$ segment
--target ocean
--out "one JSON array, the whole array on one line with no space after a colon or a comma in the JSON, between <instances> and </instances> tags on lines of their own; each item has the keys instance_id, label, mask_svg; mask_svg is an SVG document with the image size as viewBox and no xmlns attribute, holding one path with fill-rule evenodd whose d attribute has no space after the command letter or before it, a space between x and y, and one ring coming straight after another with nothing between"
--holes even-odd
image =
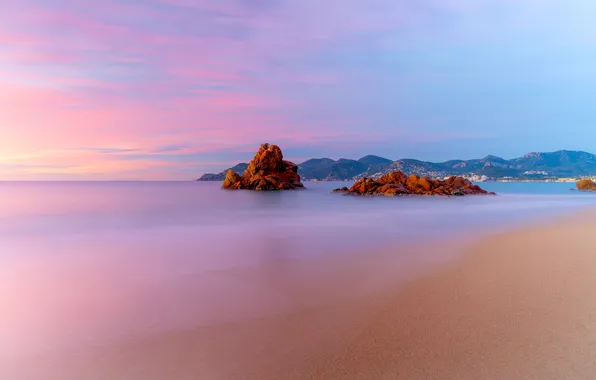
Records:
<instances>
[{"instance_id":1,"label":"ocean","mask_svg":"<svg viewBox=\"0 0 596 380\"><path fill-rule=\"evenodd\" d=\"M170 330L177 330L280 311L289 307L279 289L279 279L258 283L245 276L249 268L269 265L293 276L291 268L301 266L300 276L309 281L309 274L301 263L322 259L340 262L345 255L364 256L376 251L407 244L424 244L436 239L498 231L518 224L564 214L596 203L596 195L570 191L574 183L481 183L482 187L499 195L444 198L420 197L388 198L361 198L331 193L331 189L345 185L337 182L306 182L307 190L271 193L220 190L220 183L194 182L2 182L0 189L0 356L29 355L58 350L68 350ZM449 259L449 253L438 250L435 257L402 257L397 261L402 269L421 261Z\"/></svg>"},{"instance_id":2,"label":"ocean","mask_svg":"<svg viewBox=\"0 0 596 380\"><path fill-rule=\"evenodd\" d=\"M278 254L299 258L308 255L336 253L356 248L361 242L368 247L417 237L464 233L470 228L501 225L567 211L596 201L596 196L569 190L575 185L568 183L481 183L482 188L499 193L495 198L482 196L454 198L413 197L397 198L362 198L330 193L333 188L349 184L334 182L308 182L306 191L260 193L243 191L235 192L221 190L218 182L0 182L0 242L3 255L57 255L56 250L44 249L27 250L22 244L61 242L65 239L77 239L85 242L87 247L78 252L82 255L95 244L115 244L110 248L118 250L118 241L125 240L140 244L151 239L169 255L168 248L179 243L178 234L186 234L184 244L187 248L206 250L215 258L213 265L237 265L236 261L225 263L224 257L230 254L234 246L243 249L245 258L252 252L274 251Z\"/></svg>"}]
</instances>

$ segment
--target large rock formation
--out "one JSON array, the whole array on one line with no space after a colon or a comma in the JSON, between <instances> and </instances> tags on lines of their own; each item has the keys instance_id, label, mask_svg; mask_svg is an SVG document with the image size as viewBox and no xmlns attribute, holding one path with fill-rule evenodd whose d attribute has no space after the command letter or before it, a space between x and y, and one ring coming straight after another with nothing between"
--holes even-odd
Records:
<instances>
[{"instance_id":1,"label":"large rock formation","mask_svg":"<svg viewBox=\"0 0 596 380\"><path fill-rule=\"evenodd\" d=\"M350 189L343 188L334 190L334 191L357 195L383 195L388 196L411 195L464 196L465 195L484 194L489 194L494 195L494 193L490 193L462 177L451 177L445 180L437 180L426 177L421 178L414 174L408 177L401 170L386 174L377 180L367 178L363 178L355 183Z\"/></svg>"},{"instance_id":2,"label":"large rock formation","mask_svg":"<svg viewBox=\"0 0 596 380\"><path fill-rule=\"evenodd\" d=\"M588 179L584 179L577 182L576 185L579 191L587 191L596 192L596 183L593 181Z\"/></svg>"},{"instance_id":3,"label":"large rock formation","mask_svg":"<svg viewBox=\"0 0 596 380\"><path fill-rule=\"evenodd\" d=\"M263 144L247 168L241 176L229 169L221 188L228 189L243 189L263 191L274 190L288 190L305 188L300 181L300 177L298 173L298 166L291 162L283 160L283 155L281 149L275 145Z\"/></svg>"}]
</instances>

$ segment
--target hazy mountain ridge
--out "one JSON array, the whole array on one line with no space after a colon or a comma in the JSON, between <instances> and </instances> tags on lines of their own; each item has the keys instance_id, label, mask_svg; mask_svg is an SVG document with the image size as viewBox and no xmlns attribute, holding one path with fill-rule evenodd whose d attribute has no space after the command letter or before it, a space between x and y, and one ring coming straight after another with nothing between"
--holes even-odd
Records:
<instances>
[{"instance_id":1,"label":"hazy mountain ridge","mask_svg":"<svg viewBox=\"0 0 596 380\"><path fill-rule=\"evenodd\" d=\"M231 170L241 175L242 175L244 171L248 168L248 164L246 163L239 163L233 167L216 174L211 173L207 173L201 176L198 180L199 181L223 181L228 170L232 169Z\"/></svg>"},{"instance_id":2,"label":"hazy mountain ridge","mask_svg":"<svg viewBox=\"0 0 596 380\"><path fill-rule=\"evenodd\" d=\"M461 160L451 160L437 163L411 159L402 159L394 161L382 157L370 155L363 157L359 160L345 159L334 160L329 158L311 159L299 164L299 173L304 180L357 180L363 177L377 178L385 174L396 170L400 170L407 174L415 174L439 178L454 175L487 177L489 179L499 179L510 177L519 179L524 178L532 179L589 176L596 175L596 155L587 152L579 151L560 150L560 151L543 153L537 152L529 153L521 157L508 160L500 157L489 155L481 159ZM208 176L221 176L224 172L217 175L205 175L201 178Z\"/></svg>"},{"instance_id":3,"label":"hazy mountain ridge","mask_svg":"<svg viewBox=\"0 0 596 380\"><path fill-rule=\"evenodd\" d=\"M315 179L319 180L332 179L338 180L343 179L356 179L367 177L377 178L385 174L399 169L407 174L413 173L435 177L443 177L451 175L484 176L493 179L509 177L518 178L526 178L571 177L596 175L596 155L587 152L562 150L554 152L543 153L537 152L527 154L521 157L508 160L500 157L489 155L481 159L463 160L453 160L437 163L411 159L402 159L391 162L387 160L376 165L372 166L350 178L335 175L338 171L326 173L322 176L313 176L310 170L299 165L300 173L304 179ZM334 164L341 167L342 163L338 160Z\"/></svg>"}]
</instances>

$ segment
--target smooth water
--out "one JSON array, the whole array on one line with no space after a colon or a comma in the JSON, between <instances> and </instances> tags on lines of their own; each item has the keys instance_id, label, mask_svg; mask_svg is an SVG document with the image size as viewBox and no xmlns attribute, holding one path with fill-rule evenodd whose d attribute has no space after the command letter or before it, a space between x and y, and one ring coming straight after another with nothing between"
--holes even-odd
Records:
<instances>
[{"instance_id":1,"label":"smooth water","mask_svg":"<svg viewBox=\"0 0 596 380\"><path fill-rule=\"evenodd\" d=\"M435 237L465 235L568 212L596 203L596 195L572 192L570 183L484 183L480 185L500 195L445 198L419 197L390 198L341 196L330 191L343 183L309 182L307 190L269 193L220 190L220 183L198 182L72 182L40 183L0 182L0 350L0 356L65 349L155 331L187 328L205 323L217 323L243 315L258 316L266 307L258 302L266 298L270 310L283 310L286 301L276 288L277 283L258 282L239 275L234 270L282 263L286 271L296 262L324 257L340 261L345 254L367 255L386 246L424 243ZM300 273L308 282L308 274Z\"/></svg>"},{"instance_id":2,"label":"smooth water","mask_svg":"<svg viewBox=\"0 0 596 380\"><path fill-rule=\"evenodd\" d=\"M300 256L318 251L322 253L347 249L362 241L368 245L408 237L465 232L466 228L511 221L521 221L548 213L555 213L590 204L596 199L593 195L570 191L571 183L482 183L483 188L499 193L497 197L434 198L430 197L381 198L355 197L332 194L330 190L344 184L336 182L308 182L306 191L260 193L243 191L233 192L220 190L219 183L201 182L75 182L33 183L0 183L0 242L3 254L28 254L13 244L21 240L45 242L49 240L76 238L99 242L95 237L106 237L110 240L140 235L145 239L160 237L163 244L173 243L168 235L183 231L192 232L193 245L225 253L231 245L240 244L246 249L253 244L266 251L266 244L283 244L279 254Z\"/></svg>"}]
</instances>

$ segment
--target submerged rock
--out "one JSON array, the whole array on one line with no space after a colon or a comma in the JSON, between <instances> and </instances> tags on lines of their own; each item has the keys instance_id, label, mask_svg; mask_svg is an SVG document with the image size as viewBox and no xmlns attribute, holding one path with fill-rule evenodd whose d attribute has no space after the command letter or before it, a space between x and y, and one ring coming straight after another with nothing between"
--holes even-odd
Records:
<instances>
[{"instance_id":1,"label":"submerged rock","mask_svg":"<svg viewBox=\"0 0 596 380\"><path fill-rule=\"evenodd\" d=\"M577 182L576 183L577 189L581 191L583 191L596 192L596 183L593 181L588 179L584 179Z\"/></svg>"},{"instance_id":2,"label":"submerged rock","mask_svg":"<svg viewBox=\"0 0 596 380\"><path fill-rule=\"evenodd\" d=\"M357 195L383 195L388 196L411 195L461 196L467 195L486 194L495 195L495 193L490 193L462 177L457 177L453 176L445 180L437 180L426 177L421 178L414 174L408 177L401 170L386 174L377 180L367 178L363 178L356 182L351 188L347 190L347 193ZM333 190L339 192L345 192L344 188Z\"/></svg>"},{"instance_id":3,"label":"submerged rock","mask_svg":"<svg viewBox=\"0 0 596 380\"><path fill-rule=\"evenodd\" d=\"M230 170L226 173L226 177L221 188L228 189L244 189L261 191L301 189L305 186L301 183L298 171L298 166L292 162L283 160L283 155L281 149L275 145L263 144L244 172L242 176Z\"/></svg>"},{"instance_id":4,"label":"submerged rock","mask_svg":"<svg viewBox=\"0 0 596 380\"><path fill-rule=\"evenodd\" d=\"M345 187L338 188L333 190L333 192L348 192L349 190L349 188L344 186Z\"/></svg>"}]
</instances>

